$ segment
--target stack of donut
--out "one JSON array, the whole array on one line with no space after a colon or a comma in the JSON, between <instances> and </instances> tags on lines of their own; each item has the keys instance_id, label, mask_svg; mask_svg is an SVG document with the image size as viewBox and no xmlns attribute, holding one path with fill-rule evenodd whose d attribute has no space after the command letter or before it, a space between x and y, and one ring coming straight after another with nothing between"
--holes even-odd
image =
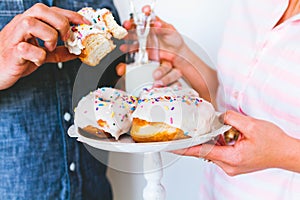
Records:
<instances>
[{"instance_id":1,"label":"stack of donut","mask_svg":"<svg viewBox=\"0 0 300 200\"><path fill-rule=\"evenodd\" d=\"M120 135L130 132L131 136L135 142L153 142L168 141L192 137L205 134L211 131L213 121L215 117L215 112L214 107L210 103L199 97L197 93L192 89L173 89L169 87L157 88L143 91L139 98L129 95L123 91L111 88L101 88L92 92L80 101L75 111L75 125L99 137L103 137L110 135L116 139L119 139Z\"/></svg>"}]
</instances>

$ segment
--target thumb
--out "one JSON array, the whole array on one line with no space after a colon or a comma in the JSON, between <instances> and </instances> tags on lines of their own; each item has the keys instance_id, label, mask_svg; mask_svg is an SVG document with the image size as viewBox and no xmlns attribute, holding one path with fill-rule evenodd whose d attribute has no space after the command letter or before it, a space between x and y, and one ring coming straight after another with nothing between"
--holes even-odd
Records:
<instances>
[{"instance_id":1,"label":"thumb","mask_svg":"<svg viewBox=\"0 0 300 200\"><path fill-rule=\"evenodd\" d=\"M249 136L250 132L249 134L246 130L246 128L249 124L249 122L250 118L247 116L237 112L230 110L228 112L227 110L225 114L224 115L224 123L232 126L238 130L240 132L246 137Z\"/></svg>"},{"instance_id":2,"label":"thumb","mask_svg":"<svg viewBox=\"0 0 300 200\"><path fill-rule=\"evenodd\" d=\"M60 46L55 49L55 50L51 52L47 52L47 54L46 58L45 63L49 62L51 63L64 62L78 58L78 56L74 54L69 53L68 49L67 48L63 46Z\"/></svg>"}]
</instances>

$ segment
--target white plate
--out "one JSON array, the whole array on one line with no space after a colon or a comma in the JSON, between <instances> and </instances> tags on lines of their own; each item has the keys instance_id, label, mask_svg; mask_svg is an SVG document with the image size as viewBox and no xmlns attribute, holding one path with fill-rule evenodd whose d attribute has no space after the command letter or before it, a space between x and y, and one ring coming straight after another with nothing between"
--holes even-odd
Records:
<instances>
[{"instance_id":1,"label":"white plate","mask_svg":"<svg viewBox=\"0 0 300 200\"><path fill-rule=\"evenodd\" d=\"M83 135L78 132L78 128L73 124L68 130L68 135L71 137L76 137L78 141L82 142L91 146L95 148L104 150L109 151L131 153L140 153L153 152L168 151L185 148L193 146L204 143L211 140L217 136L224 133L231 128L231 126L225 125L220 126L215 130L207 134L191 138L164 142L137 143L135 143L129 135L125 134L120 137L119 140L109 139L102 139L94 137L88 137Z\"/></svg>"}]
</instances>

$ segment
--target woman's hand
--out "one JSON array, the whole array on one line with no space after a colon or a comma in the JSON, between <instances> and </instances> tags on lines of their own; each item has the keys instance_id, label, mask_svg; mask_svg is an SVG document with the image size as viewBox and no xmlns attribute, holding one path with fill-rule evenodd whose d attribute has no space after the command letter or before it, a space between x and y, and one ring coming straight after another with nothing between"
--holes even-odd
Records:
<instances>
[{"instance_id":1,"label":"woman's hand","mask_svg":"<svg viewBox=\"0 0 300 200\"><path fill-rule=\"evenodd\" d=\"M211 68L196 55L188 46L184 41L183 37L180 34L174 27L173 25L167 23L160 19L161 18L156 17L156 19L152 26L157 36L159 43L159 56L161 61L165 61L170 63L170 66L165 65L162 63L163 68L158 68L154 73L155 83L156 87L160 85L165 86L172 84L173 81L179 77L183 77L187 80L191 87L195 89L199 94L203 98L211 102L215 105L214 99L215 99L218 83L217 75L215 70ZM125 52L137 50L136 44L130 46L126 45L121 46L120 49ZM132 26L132 22L128 21L124 23L124 27L128 29L135 28ZM150 59L152 54L150 51L149 55ZM169 71L169 70L171 65L173 70Z\"/></svg>"},{"instance_id":2,"label":"woman's hand","mask_svg":"<svg viewBox=\"0 0 300 200\"><path fill-rule=\"evenodd\" d=\"M176 86L180 87L181 85L181 83L179 81L180 78L182 78L182 73L177 69L173 67L171 62L165 60L161 62L160 67L157 68L153 73L153 77L155 81L154 83L154 87L174 86Z\"/></svg>"},{"instance_id":3,"label":"woman's hand","mask_svg":"<svg viewBox=\"0 0 300 200\"><path fill-rule=\"evenodd\" d=\"M272 123L262 120L255 119L238 113L233 111L227 111L224 118L225 124L231 125L240 131L242 134L241 138L232 146L221 146L209 144L205 144L181 150L174 151L174 153L182 155L204 158L213 162L223 169L230 176L252 172L269 168L282 168L294 171L300 171L299 163L295 163L299 154L299 150L294 149L300 149L300 145L299 141L290 137L281 129ZM293 163L289 164L291 160Z\"/></svg>"},{"instance_id":4,"label":"woman's hand","mask_svg":"<svg viewBox=\"0 0 300 200\"><path fill-rule=\"evenodd\" d=\"M184 40L183 39L180 34L174 27L174 26L165 22L158 17L157 16L155 20L151 25L151 31L155 32L158 39L159 45L159 54L160 60L164 60L168 61L172 63L176 57L176 56L180 56L180 52L184 50L185 46ZM126 20L123 24L124 28L128 29L130 34L125 38L128 40L137 40L134 29L137 27L134 25L132 20ZM133 45L129 45L127 44L121 45L120 49L124 52L128 52L137 51L138 47L136 43ZM149 58L153 60L151 50L147 49L151 52L147 52L149 53ZM156 59L155 57L154 60Z\"/></svg>"},{"instance_id":5,"label":"woman's hand","mask_svg":"<svg viewBox=\"0 0 300 200\"><path fill-rule=\"evenodd\" d=\"M179 49L184 45L184 42L180 35L171 24L169 24L161 20L160 18L156 17L156 20L152 23L151 27L151 31L155 32L158 39L159 45L159 58L161 62L160 67L155 70L153 74L154 81L154 87L171 86L178 86L182 85L177 81L182 77L181 71L174 66L173 67L173 62ZM132 20L128 20L123 23L123 25L129 32L128 36L127 36L126 40L136 40L136 37L134 29L136 28ZM124 52L133 52L138 50L138 46L135 42L134 44L127 44L121 45L120 49ZM120 76L124 75L126 66L125 64L119 64L116 69L118 75ZM154 50L148 49L148 55L151 60L157 60L157 51L155 48Z\"/></svg>"},{"instance_id":6,"label":"woman's hand","mask_svg":"<svg viewBox=\"0 0 300 200\"><path fill-rule=\"evenodd\" d=\"M0 42L1 46L0 53L0 90L5 89L13 85L18 79L31 73L37 69L41 65L46 62L61 62L70 60L76 58L76 56L69 53L65 46L57 47L57 42L59 37L64 41L66 41L70 35L70 23L79 24L86 23L90 23L79 14L75 12L54 7L48 7L44 4L38 3L23 13L13 18L11 22L4 27L0 33ZM37 38L41 39L44 43L44 47L38 46Z\"/></svg>"},{"instance_id":7,"label":"woman's hand","mask_svg":"<svg viewBox=\"0 0 300 200\"><path fill-rule=\"evenodd\" d=\"M153 25L153 28L157 36L159 41L160 59L162 60L166 60L172 63L175 67L179 67L180 66L176 66L176 59L181 59L185 52L187 47L182 37L178 31L176 30L174 26L162 20L158 17L156 17L156 20Z\"/></svg>"}]
</instances>

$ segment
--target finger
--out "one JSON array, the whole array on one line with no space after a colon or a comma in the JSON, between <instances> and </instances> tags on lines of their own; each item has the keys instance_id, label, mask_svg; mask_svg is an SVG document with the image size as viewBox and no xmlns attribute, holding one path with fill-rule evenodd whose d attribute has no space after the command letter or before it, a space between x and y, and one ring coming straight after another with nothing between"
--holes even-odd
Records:
<instances>
[{"instance_id":1,"label":"finger","mask_svg":"<svg viewBox=\"0 0 300 200\"><path fill-rule=\"evenodd\" d=\"M136 29L132 29L127 31L129 33L123 38L125 41L126 42L130 42L139 40L138 39L138 37L136 33Z\"/></svg>"},{"instance_id":2,"label":"finger","mask_svg":"<svg viewBox=\"0 0 300 200\"><path fill-rule=\"evenodd\" d=\"M161 65L153 72L153 78L156 80L158 80L165 76L166 74L170 72L172 68L172 64L170 62L166 61L162 61Z\"/></svg>"},{"instance_id":3,"label":"finger","mask_svg":"<svg viewBox=\"0 0 300 200\"><path fill-rule=\"evenodd\" d=\"M48 53L46 57L45 62L57 63L58 62L64 62L78 58L78 56L70 53L69 52L67 48L63 46L59 46L53 51Z\"/></svg>"},{"instance_id":4,"label":"finger","mask_svg":"<svg viewBox=\"0 0 300 200\"><path fill-rule=\"evenodd\" d=\"M160 18L157 16L156 17L156 18L153 24L154 29L155 28L157 28L158 32L160 29L170 29L175 30L174 26L173 25L168 23L164 21Z\"/></svg>"},{"instance_id":5,"label":"finger","mask_svg":"<svg viewBox=\"0 0 300 200\"><path fill-rule=\"evenodd\" d=\"M173 61L175 58L176 57L182 57L176 53L177 52L167 50L162 48L161 48L159 52L159 55L160 59Z\"/></svg>"},{"instance_id":6,"label":"finger","mask_svg":"<svg viewBox=\"0 0 300 200\"><path fill-rule=\"evenodd\" d=\"M76 12L69 10L64 9L56 7L52 7L50 8L56 12L56 13L60 13L64 16L67 17L68 21L72 23L73 24L86 24L90 25L93 23L86 18L80 14Z\"/></svg>"},{"instance_id":7,"label":"finger","mask_svg":"<svg viewBox=\"0 0 300 200\"><path fill-rule=\"evenodd\" d=\"M160 60L159 53L160 55L160 49L151 47L149 48L147 47L148 56L150 60L159 62Z\"/></svg>"},{"instance_id":8,"label":"finger","mask_svg":"<svg viewBox=\"0 0 300 200\"><path fill-rule=\"evenodd\" d=\"M178 81L176 81L176 82L170 85L169 86L169 87L176 88L182 88L182 84Z\"/></svg>"},{"instance_id":9,"label":"finger","mask_svg":"<svg viewBox=\"0 0 300 200\"><path fill-rule=\"evenodd\" d=\"M228 110L224 115L224 123L230 125L234 127L239 131L246 137L248 136L249 132L244 130L249 126L250 119L249 118L249 117L234 111Z\"/></svg>"},{"instance_id":10,"label":"finger","mask_svg":"<svg viewBox=\"0 0 300 200\"><path fill-rule=\"evenodd\" d=\"M203 158L209 160L222 162L228 164L232 156L234 155L232 149L233 151L233 147L231 146L218 146L210 144L204 144L200 145L184 149L176 150L170 152L180 155L187 156L191 156L199 158Z\"/></svg>"},{"instance_id":11,"label":"finger","mask_svg":"<svg viewBox=\"0 0 300 200\"><path fill-rule=\"evenodd\" d=\"M231 161L235 154L233 146L220 146L208 144L204 144L202 148L199 152L198 154L203 158L209 160L217 161L222 162L226 164L230 164Z\"/></svg>"},{"instance_id":12,"label":"finger","mask_svg":"<svg viewBox=\"0 0 300 200\"><path fill-rule=\"evenodd\" d=\"M163 37L166 36L173 34L174 32L177 33L176 29L175 28L172 24L169 24L160 19L161 18L156 17L156 21L153 23L152 30L156 33L157 37L163 40Z\"/></svg>"},{"instance_id":13,"label":"finger","mask_svg":"<svg viewBox=\"0 0 300 200\"><path fill-rule=\"evenodd\" d=\"M124 44L120 45L120 50L124 53L130 53L137 52L138 50L138 43L134 43L132 44Z\"/></svg>"},{"instance_id":14,"label":"finger","mask_svg":"<svg viewBox=\"0 0 300 200\"><path fill-rule=\"evenodd\" d=\"M38 3L32 7L26 11L25 11L24 15L33 17L45 22L51 26L59 32L61 37L64 41L69 38L70 32L70 22L72 22L76 24L81 24L87 22L88 22L84 17L79 14L75 12L62 9L54 7L50 8L44 4Z\"/></svg>"},{"instance_id":15,"label":"finger","mask_svg":"<svg viewBox=\"0 0 300 200\"><path fill-rule=\"evenodd\" d=\"M118 76L123 76L125 74L126 70L126 64L124 63L119 63L116 67L116 72Z\"/></svg>"},{"instance_id":16,"label":"finger","mask_svg":"<svg viewBox=\"0 0 300 200\"><path fill-rule=\"evenodd\" d=\"M196 146L188 148L181 149L170 151L170 152L178 155L187 156L191 156L199 158L199 154L198 156L199 149L202 147L199 145L197 146Z\"/></svg>"},{"instance_id":17,"label":"finger","mask_svg":"<svg viewBox=\"0 0 300 200\"><path fill-rule=\"evenodd\" d=\"M134 26L134 23L133 22L129 20L125 20L123 23L123 27L127 30L131 30Z\"/></svg>"},{"instance_id":18,"label":"finger","mask_svg":"<svg viewBox=\"0 0 300 200\"><path fill-rule=\"evenodd\" d=\"M40 21L35 18L31 17L24 17L21 22L19 26L24 31L19 31L15 34L17 34L18 41L25 41L29 40L33 37L39 38L40 39L44 41L44 46L50 51L54 50L56 46L58 39L58 34L56 30L52 27L47 24Z\"/></svg>"},{"instance_id":19,"label":"finger","mask_svg":"<svg viewBox=\"0 0 300 200\"><path fill-rule=\"evenodd\" d=\"M151 6L150 5L146 5L142 7L142 11L146 16L150 16L150 15L152 11Z\"/></svg>"},{"instance_id":20,"label":"finger","mask_svg":"<svg viewBox=\"0 0 300 200\"><path fill-rule=\"evenodd\" d=\"M54 10L49 8L49 7L41 3L38 3L26 11L24 13L25 17L30 17L35 18L46 23L50 26L52 27L60 33L62 39L65 40L68 32L69 32L70 26L69 21L67 17L63 15L64 11L62 10L59 14L58 12L54 12Z\"/></svg>"},{"instance_id":21,"label":"finger","mask_svg":"<svg viewBox=\"0 0 300 200\"><path fill-rule=\"evenodd\" d=\"M42 65L44 63L46 56L46 52L43 48L39 47L36 46L26 42L22 42L17 45L17 49L19 57L20 57L19 64L23 64L24 62L29 61L33 63L38 66Z\"/></svg>"},{"instance_id":22,"label":"finger","mask_svg":"<svg viewBox=\"0 0 300 200\"><path fill-rule=\"evenodd\" d=\"M206 158L207 155L211 152L215 145L207 144L201 144L203 145L199 145L183 149L172 151L172 153L173 153L186 156L191 156L199 158Z\"/></svg>"},{"instance_id":23,"label":"finger","mask_svg":"<svg viewBox=\"0 0 300 200\"><path fill-rule=\"evenodd\" d=\"M179 80L182 76L181 72L177 69L173 69L168 73L165 76L159 80L157 80L154 82L154 86L157 85L161 85L166 86L174 83Z\"/></svg>"}]
</instances>

